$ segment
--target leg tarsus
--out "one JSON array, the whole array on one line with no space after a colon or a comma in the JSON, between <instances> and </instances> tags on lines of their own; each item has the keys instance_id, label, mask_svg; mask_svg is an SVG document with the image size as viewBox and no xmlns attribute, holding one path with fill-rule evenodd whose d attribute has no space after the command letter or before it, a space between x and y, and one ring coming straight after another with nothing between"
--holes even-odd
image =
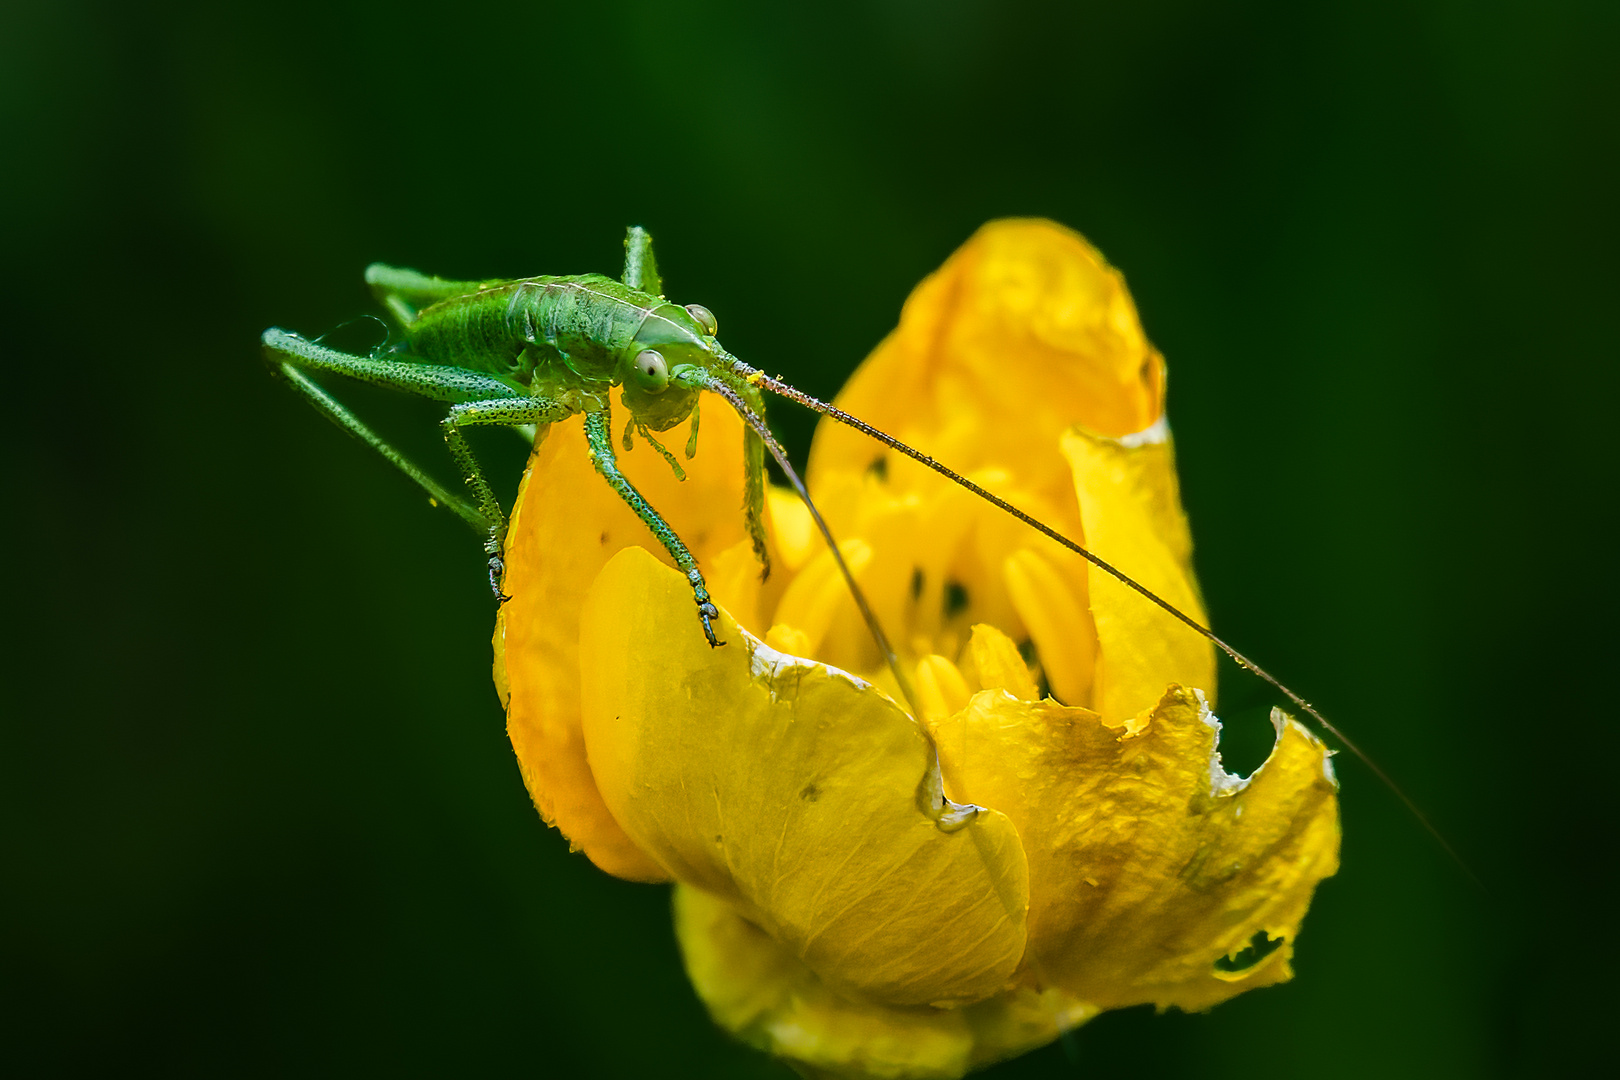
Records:
<instances>
[{"instance_id":1,"label":"leg tarsus","mask_svg":"<svg viewBox=\"0 0 1620 1080\"><path fill-rule=\"evenodd\" d=\"M711 648L719 648L727 643L718 640L713 630L712 621L719 618L719 613L707 590L706 583L700 571L694 566L687 574L689 582L692 586L699 616L707 641Z\"/></svg>"},{"instance_id":2,"label":"leg tarsus","mask_svg":"<svg viewBox=\"0 0 1620 1080\"><path fill-rule=\"evenodd\" d=\"M499 554L491 554L488 561L490 586L498 608L513 598L509 595L504 593L502 586L505 568L503 557Z\"/></svg>"},{"instance_id":3,"label":"leg tarsus","mask_svg":"<svg viewBox=\"0 0 1620 1080\"><path fill-rule=\"evenodd\" d=\"M718 640L714 632L711 620L718 618L718 612L712 604L704 604L699 607L699 617L708 643L711 648L725 647L726 642Z\"/></svg>"}]
</instances>

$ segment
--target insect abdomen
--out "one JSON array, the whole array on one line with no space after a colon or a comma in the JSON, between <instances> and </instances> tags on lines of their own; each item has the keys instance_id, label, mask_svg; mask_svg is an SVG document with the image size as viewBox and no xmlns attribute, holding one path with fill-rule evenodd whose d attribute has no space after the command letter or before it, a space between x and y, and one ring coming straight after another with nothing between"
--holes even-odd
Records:
<instances>
[{"instance_id":1,"label":"insect abdomen","mask_svg":"<svg viewBox=\"0 0 1620 1080\"><path fill-rule=\"evenodd\" d=\"M513 335L506 316L514 288L520 284L514 281L439 302L423 310L408 330L412 350L432 362L500 374L510 371L523 346L522 339Z\"/></svg>"}]
</instances>

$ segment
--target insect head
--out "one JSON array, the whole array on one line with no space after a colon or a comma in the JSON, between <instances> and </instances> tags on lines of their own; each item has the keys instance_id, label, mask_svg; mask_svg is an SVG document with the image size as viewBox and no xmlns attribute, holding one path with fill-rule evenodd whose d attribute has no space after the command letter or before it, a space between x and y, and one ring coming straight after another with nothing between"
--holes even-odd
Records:
<instances>
[{"instance_id":1,"label":"insect head","mask_svg":"<svg viewBox=\"0 0 1620 1080\"><path fill-rule=\"evenodd\" d=\"M683 306L662 302L649 313L624 354L620 369L624 391L624 402L640 423L655 431L664 431L684 421L692 412L705 371L721 365L713 343L714 315L700 305Z\"/></svg>"}]
</instances>

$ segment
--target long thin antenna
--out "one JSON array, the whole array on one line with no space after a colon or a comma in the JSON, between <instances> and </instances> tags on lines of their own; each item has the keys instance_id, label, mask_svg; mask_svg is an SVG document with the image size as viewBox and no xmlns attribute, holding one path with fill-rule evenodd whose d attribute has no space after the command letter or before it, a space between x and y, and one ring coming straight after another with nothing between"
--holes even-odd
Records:
<instances>
[{"instance_id":1,"label":"long thin antenna","mask_svg":"<svg viewBox=\"0 0 1620 1080\"><path fill-rule=\"evenodd\" d=\"M753 385L759 386L846 425L907 456L975 494L1078 555L1150 601L1212 643L1240 666L1274 687L1342 743L1359 760L1404 804L1406 808L1477 886L1483 887L1483 883L1425 814L1394 780L1347 736L1301 696L1203 625L1096 554L929 456L841 410L728 356L734 372Z\"/></svg>"},{"instance_id":2,"label":"long thin antenna","mask_svg":"<svg viewBox=\"0 0 1620 1080\"><path fill-rule=\"evenodd\" d=\"M844 559L836 541L787 455L762 418L747 404L736 390L714 375L706 373L704 387L726 399L741 417L762 440L808 509L823 536L861 614L897 683L901 693L914 715L920 715L913 690L881 625Z\"/></svg>"}]
</instances>

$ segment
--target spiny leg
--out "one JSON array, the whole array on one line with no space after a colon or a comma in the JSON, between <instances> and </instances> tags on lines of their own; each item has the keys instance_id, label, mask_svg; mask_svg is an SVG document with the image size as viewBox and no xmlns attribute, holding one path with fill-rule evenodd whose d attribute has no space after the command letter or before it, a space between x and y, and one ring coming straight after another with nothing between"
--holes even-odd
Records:
<instances>
[{"instance_id":1,"label":"spiny leg","mask_svg":"<svg viewBox=\"0 0 1620 1080\"><path fill-rule=\"evenodd\" d=\"M745 524L756 560L761 568L760 581L769 580L771 565L763 517L765 506L765 441L749 424L745 423L743 433L744 504ZM736 379L730 389L759 417L763 418L765 411L763 397L757 388L742 379ZM722 354L732 361L736 361L722 350ZM705 388L715 391L715 387L711 385Z\"/></svg>"},{"instance_id":2,"label":"spiny leg","mask_svg":"<svg viewBox=\"0 0 1620 1080\"><path fill-rule=\"evenodd\" d=\"M622 283L633 289L659 296L663 295L662 283L653 251L651 235L639 226L628 227L625 242L626 257Z\"/></svg>"},{"instance_id":3,"label":"spiny leg","mask_svg":"<svg viewBox=\"0 0 1620 1080\"><path fill-rule=\"evenodd\" d=\"M383 440L303 372L312 371L332 373L439 400L454 400L470 396L487 397L496 392L513 393L508 387L479 373L394 360L372 360L345 354L275 327L265 332L262 338L265 360L320 412L339 426L365 442L482 534L489 527L481 512L445 488Z\"/></svg>"},{"instance_id":4,"label":"spiny leg","mask_svg":"<svg viewBox=\"0 0 1620 1080\"><path fill-rule=\"evenodd\" d=\"M585 432L593 462L596 469L661 543L691 584L705 637L712 648L726 644L715 637L712 622L719 617L695 558L673 530L619 470L614 450L609 409L585 415Z\"/></svg>"},{"instance_id":5,"label":"spiny leg","mask_svg":"<svg viewBox=\"0 0 1620 1080\"><path fill-rule=\"evenodd\" d=\"M511 599L501 591L501 579L504 573L503 549L506 531L506 519L499 501L494 494L461 430L465 426L489 426L545 425L564 418L572 411L566 406L545 398L523 397L504 397L455 404L440 425L448 448L473 495L483 519L488 523L485 542L491 588L499 604Z\"/></svg>"},{"instance_id":6,"label":"spiny leg","mask_svg":"<svg viewBox=\"0 0 1620 1080\"><path fill-rule=\"evenodd\" d=\"M435 502L450 509L481 534L488 528L482 514L465 500L453 494L378 436L344 406L333 398L320 386L289 363L282 361L278 363L279 373L321 413L334 423L370 446L423 488Z\"/></svg>"},{"instance_id":7,"label":"spiny leg","mask_svg":"<svg viewBox=\"0 0 1620 1080\"><path fill-rule=\"evenodd\" d=\"M363 358L335 350L279 328L266 330L262 338L267 357L273 363L285 362L304 370L336 374L422 397L445 402L524 397L520 392L501 380L481 372L463 368L408 360Z\"/></svg>"},{"instance_id":8,"label":"spiny leg","mask_svg":"<svg viewBox=\"0 0 1620 1080\"><path fill-rule=\"evenodd\" d=\"M763 518L765 503L765 488L764 443L753 430L744 426L744 507L745 522L753 553L760 568L760 581L769 580L771 565Z\"/></svg>"}]
</instances>

